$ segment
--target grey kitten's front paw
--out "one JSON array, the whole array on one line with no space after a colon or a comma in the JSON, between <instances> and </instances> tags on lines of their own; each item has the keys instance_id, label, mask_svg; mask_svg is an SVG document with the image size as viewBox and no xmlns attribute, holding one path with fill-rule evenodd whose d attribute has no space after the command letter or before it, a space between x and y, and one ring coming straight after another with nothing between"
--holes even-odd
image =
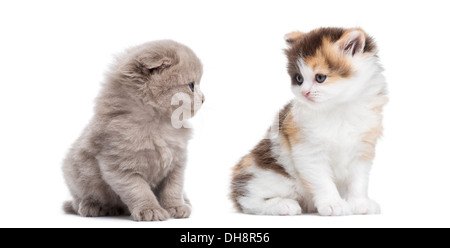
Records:
<instances>
[{"instance_id":1,"label":"grey kitten's front paw","mask_svg":"<svg viewBox=\"0 0 450 248\"><path fill-rule=\"evenodd\" d=\"M191 208L189 205L185 204L183 205L174 207L170 207L166 209L172 218L187 218L190 216L191 212Z\"/></svg>"},{"instance_id":2,"label":"grey kitten's front paw","mask_svg":"<svg viewBox=\"0 0 450 248\"><path fill-rule=\"evenodd\" d=\"M159 207L159 208L148 209L144 209L136 211L133 211L133 212L132 216L135 221L160 221L167 220L169 217L169 213L165 210Z\"/></svg>"},{"instance_id":3,"label":"grey kitten's front paw","mask_svg":"<svg viewBox=\"0 0 450 248\"><path fill-rule=\"evenodd\" d=\"M82 200L80 204L79 205L78 213L80 216L87 217L96 217L101 216L100 211L101 213L102 208L100 204L90 201L86 200Z\"/></svg>"}]
</instances>

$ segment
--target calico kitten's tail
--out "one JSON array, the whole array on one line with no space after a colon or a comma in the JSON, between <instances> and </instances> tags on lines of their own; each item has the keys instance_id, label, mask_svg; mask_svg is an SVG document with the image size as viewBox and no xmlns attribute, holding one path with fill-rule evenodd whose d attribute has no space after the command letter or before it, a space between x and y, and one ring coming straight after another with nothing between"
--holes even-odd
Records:
<instances>
[{"instance_id":1,"label":"calico kitten's tail","mask_svg":"<svg viewBox=\"0 0 450 248\"><path fill-rule=\"evenodd\" d=\"M73 205L73 202L71 201L65 201L63 204L63 209L65 213L70 214L77 214L77 213Z\"/></svg>"}]
</instances>

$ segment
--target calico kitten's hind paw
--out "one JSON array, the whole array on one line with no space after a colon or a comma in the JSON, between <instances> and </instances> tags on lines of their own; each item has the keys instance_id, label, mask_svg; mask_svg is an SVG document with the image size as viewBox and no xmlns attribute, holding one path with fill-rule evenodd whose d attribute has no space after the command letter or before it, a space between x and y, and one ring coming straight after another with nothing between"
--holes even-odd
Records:
<instances>
[{"instance_id":1,"label":"calico kitten's hind paw","mask_svg":"<svg viewBox=\"0 0 450 248\"><path fill-rule=\"evenodd\" d=\"M295 215L299 215L303 212L298 202L292 199L280 198L276 197L278 198L273 198L265 201L267 205L266 214L272 215L291 216Z\"/></svg>"},{"instance_id":2,"label":"calico kitten's hind paw","mask_svg":"<svg viewBox=\"0 0 450 248\"><path fill-rule=\"evenodd\" d=\"M167 220L169 217L169 213L165 210L159 207L160 208L155 208L151 209L151 208L134 211L132 214L133 219L136 221L160 221Z\"/></svg>"},{"instance_id":3,"label":"calico kitten's hind paw","mask_svg":"<svg viewBox=\"0 0 450 248\"><path fill-rule=\"evenodd\" d=\"M187 218L190 216L191 212L191 208L190 206L185 204L185 205L178 206L176 207L172 207L166 208L166 209L171 217L176 218Z\"/></svg>"},{"instance_id":4,"label":"calico kitten's hind paw","mask_svg":"<svg viewBox=\"0 0 450 248\"><path fill-rule=\"evenodd\" d=\"M359 214L363 215L368 214L380 214L380 207L378 203L370 199L362 198L360 199L351 199L350 198L349 203L352 209L353 214Z\"/></svg>"}]
</instances>

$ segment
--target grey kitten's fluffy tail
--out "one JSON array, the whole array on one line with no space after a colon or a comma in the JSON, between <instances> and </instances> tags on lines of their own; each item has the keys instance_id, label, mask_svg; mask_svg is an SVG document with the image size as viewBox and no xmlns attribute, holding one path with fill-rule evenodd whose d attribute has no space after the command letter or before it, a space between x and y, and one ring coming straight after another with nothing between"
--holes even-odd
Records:
<instances>
[{"instance_id":1,"label":"grey kitten's fluffy tail","mask_svg":"<svg viewBox=\"0 0 450 248\"><path fill-rule=\"evenodd\" d=\"M73 205L73 202L71 201L65 201L63 204L63 209L65 213L70 214L77 214L77 213Z\"/></svg>"}]
</instances>

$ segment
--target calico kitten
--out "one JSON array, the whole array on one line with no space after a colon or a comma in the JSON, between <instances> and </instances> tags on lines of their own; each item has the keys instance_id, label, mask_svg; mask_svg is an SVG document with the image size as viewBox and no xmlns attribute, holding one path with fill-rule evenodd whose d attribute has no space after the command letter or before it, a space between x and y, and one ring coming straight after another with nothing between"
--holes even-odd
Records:
<instances>
[{"instance_id":1,"label":"calico kitten","mask_svg":"<svg viewBox=\"0 0 450 248\"><path fill-rule=\"evenodd\" d=\"M271 215L297 215L303 212L317 212L322 215L375 214L380 212L379 205L368 197L368 185L369 173L375 153L375 145L382 132L382 109L387 101L387 90L383 70L378 61L377 50L374 40L359 28L346 29L338 28L320 28L307 33L295 32L285 36L289 47L285 50L288 60L288 72L292 81L292 88L295 98L280 111L272 127L262 141L234 167L232 176L231 197L237 209L245 213Z\"/></svg>"},{"instance_id":2,"label":"calico kitten","mask_svg":"<svg viewBox=\"0 0 450 248\"><path fill-rule=\"evenodd\" d=\"M106 76L106 80L96 102L95 115L80 137L73 145L63 163L63 174L74 200L64 203L64 211L85 216L95 216L131 214L135 221L157 221L169 218L185 218L190 215L191 207L183 192L183 180L186 163L186 147L192 131L186 128L174 128L173 123L173 112L182 108L183 113L192 112L200 107L204 100L199 84L202 74L202 64L192 50L182 44L169 40L151 42L129 49L119 57ZM172 105L174 96L182 94L187 97L183 106ZM182 115L185 119L191 115Z\"/></svg>"}]
</instances>

